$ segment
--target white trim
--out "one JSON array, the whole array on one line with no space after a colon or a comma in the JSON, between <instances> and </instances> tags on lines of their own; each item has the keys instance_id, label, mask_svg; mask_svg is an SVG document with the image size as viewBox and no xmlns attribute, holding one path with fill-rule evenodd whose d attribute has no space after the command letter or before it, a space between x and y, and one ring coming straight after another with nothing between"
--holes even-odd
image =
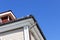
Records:
<instances>
[{"instance_id":1,"label":"white trim","mask_svg":"<svg viewBox=\"0 0 60 40\"><path fill-rule=\"evenodd\" d=\"M29 30L28 26L25 26L24 29L24 40L30 40L29 34Z\"/></svg>"},{"instance_id":2,"label":"white trim","mask_svg":"<svg viewBox=\"0 0 60 40\"><path fill-rule=\"evenodd\" d=\"M0 33L6 31L18 28L23 27L26 25L27 25L31 26L30 22L27 22L33 19L29 19L27 20L26 20L15 22L11 24L5 25L0 26Z\"/></svg>"},{"instance_id":3,"label":"white trim","mask_svg":"<svg viewBox=\"0 0 60 40\"><path fill-rule=\"evenodd\" d=\"M44 39L38 29L36 25L35 24L34 20L31 18L29 19L28 19L20 21L15 22L11 24L4 25L0 26L0 33L3 32L7 31L18 28L24 27L24 34L25 40L30 40L29 39L29 35L29 31L31 31L37 39L37 40L41 40L39 39L43 40L44 40ZM26 36L27 34L28 36ZM27 25L29 26L26 26ZM28 39L27 39L27 38L28 38Z\"/></svg>"},{"instance_id":4,"label":"white trim","mask_svg":"<svg viewBox=\"0 0 60 40\"><path fill-rule=\"evenodd\" d=\"M34 37L38 40L44 40L44 39L38 29L36 25L30 29L30 32L33 33Z\"/></svg>"},{"instance_id":5,"label":"white trim","mask_svg":"<svg viewBox=\"0 0 60 40\"><path fill-rule=\"evenodd\" d=\"M8 17L8 21L10 21L9 16Z\"/></svg>"},{"instance_id":6,"label":"white trim","mask_svg":"<svg viewBox=\"0 0 60 40\"><path fill-rule=\"evenodd\" d=\"M0 23L2 23L2 19L0 17Z\"/></svg>"},{"instance_id":7,"label":"white trim","mask_svg":"<svg viewBox=\"0 0 60 40\"><path fill-rule=\"evenodd\" d=\"M14 18L15 20L16 18L10 10L9 12L1 13L0 16L6 15L7 14L11 14Z\"/></svg>"}]
</instances>

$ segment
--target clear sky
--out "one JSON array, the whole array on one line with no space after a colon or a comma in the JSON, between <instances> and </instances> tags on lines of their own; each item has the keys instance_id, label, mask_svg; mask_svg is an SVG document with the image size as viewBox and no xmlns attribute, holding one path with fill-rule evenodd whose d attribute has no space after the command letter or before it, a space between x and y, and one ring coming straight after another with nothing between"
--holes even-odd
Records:
<instances>
[{"instance_id":1,"label":"clear sky","mask_svg":"<svg viewBox=\"0 0 60 40\"><path fill-rule=\"evenodd\" d=\"M60 40L60 0L0 0L0 12L3 12L8 10L12 10L14 14L15 14L17 18L20 18L25 16L31 14L34 16L37 21L45 36L47 40Z\"/></svg>"}]
</instances>

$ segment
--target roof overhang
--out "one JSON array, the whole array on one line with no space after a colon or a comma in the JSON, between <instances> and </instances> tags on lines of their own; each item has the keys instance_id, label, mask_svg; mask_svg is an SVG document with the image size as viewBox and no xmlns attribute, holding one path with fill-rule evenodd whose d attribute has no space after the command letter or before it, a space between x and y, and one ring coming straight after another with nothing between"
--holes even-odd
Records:
<instances>
[{"instance_id":1,"label":"roof overhang","mask_svg":"<svg viewBox=\"0 0 60 40\"><path fill-rule=\"evenodd\" d=\"M8 23L2 24L0 25L0 33L5 32L10 30L17 29L17 28L20 28L26 26L26 25L29 26L29 28L31 28L31 30L32 32L37 32L38 35L40 35L43 39L46 40L45 36L43 35L43 33L38 25L34 17L32 15L30 15L26 17L23 17L23 18L18 19L14 21L12 21ZM33 28L33 27L35 27ZM35 28L35 29L34 29Z\"/></svg>"},{"instance_id":2,"label":"roof overhang","mask_svg":"<svg viewBox=\"0 0 60 40\"><path fill-rule=\"evenodd\" d=\"M15 20L16 18L11 10L7 10L9 11L1 12L0 15L0 19L1 17L10 16L12 20Z\"/></svg>"}]
</instances>

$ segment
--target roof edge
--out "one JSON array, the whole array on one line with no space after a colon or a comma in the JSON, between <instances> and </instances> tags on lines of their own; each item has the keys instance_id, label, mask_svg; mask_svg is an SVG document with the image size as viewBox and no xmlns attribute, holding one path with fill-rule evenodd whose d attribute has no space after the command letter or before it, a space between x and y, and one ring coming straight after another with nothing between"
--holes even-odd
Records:
<instances>
[{"instance_id":1,"label":"roof edge","mask_svg":"<svg viewBox=\"0 0 60 40\"><path fill-rule=\"evenodd\" d=\"M44 39L45 40L46 40L46 39L43 33L36 20L33 15L30 15L30 17L32 17L34 21L35 22L36 22L37 27L39 30L41 34Z\"/></svg>"},{"instance_id":2,"label":"roof edge","mask_svg":"<svg viewBox=\"0 0 60 40\"><path fill-rule=\"evenodd\" d=\"M1 26L12 23L23 20L31 18L33 18L34 22L36 22L37 27L41 34L44 39L45 40L46 40L46 39L43 33L36 20L33 16L34 15L30 15L25 17L12 21L9 22L4 24L0 24L0 26ZM9 11L11 11L10 9Z\"/></svg>"},{"instance_id":3,"label":"roof edge","mask_svg":"<svg viewBox=\"0 0 60 40\"><path fill-rule=\"evenodd\" d=\"M8 12L12 12L12 13L15 17L17 20L17 18L14 14L12 11L13 10L6 10L8 11L0 12L0 14L2 14Z\"/></svg>"}]
</instances>

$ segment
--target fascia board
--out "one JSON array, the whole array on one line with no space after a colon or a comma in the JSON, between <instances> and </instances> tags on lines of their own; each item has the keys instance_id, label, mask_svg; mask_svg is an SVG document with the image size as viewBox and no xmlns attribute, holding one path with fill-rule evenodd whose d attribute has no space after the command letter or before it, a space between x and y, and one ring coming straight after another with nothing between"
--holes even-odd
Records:
<instances>
[{"instance_id":1,"label":"fascia board","mask_svg":"<svg viewBox=\"0 0 60 40\"><path fill-rule=\"evenodd\" d=\"M20 28L26 26L31 26L32 27L30 22L28 22L32 20L33 19L28 19L26 20L20 21L13 23L6 25L0 26L0 33L6 31L12 30L18 28Z\"/></svg>"},{"instance_id":2,"label":"fascia board","mask_svg":"<svg viewBox=\"0 0 60 40\"><path fill-rule=\"evenodd\" d=\"M0 13L0 17L5 15L9 15L10 13L11 17L12 15L15 20L16 18L13 13L13 12L9 10L10 11L2 12Z\"/></svg>"},{"instance_id":3,"label":"fascia board","mask_svg":"<svg viewBox=\"0 0 60 40\"><path fill-rule=\"evenodd\" d=\"M41 34L38 29L36 25L33 25L35 26L31 28L30 31L34 36L37 40L44 40L43 36Z\"/></svg>"},{"instance_id":4,"label":"fascia board","mask_svg":"<svg viewBox=\"0 0 60 40\"><path fill-rule=\"evenodd\" d=\"M15 23L20 21L20 22L31 18L33 21L29 20L31 21L27 21L31 23L28 24L33 24L36 23L36 26L44 39L45 40L46 40L45 36L44 36L42 31L40 27L38 25L35 19L32 15L29 15L29 16L22 18L18 20L14 21L4 24L0 25L1 27L11 25L14 23L15 25ZM33 27L31 25L29 26Z\"/></svg>"}]
</instances>

